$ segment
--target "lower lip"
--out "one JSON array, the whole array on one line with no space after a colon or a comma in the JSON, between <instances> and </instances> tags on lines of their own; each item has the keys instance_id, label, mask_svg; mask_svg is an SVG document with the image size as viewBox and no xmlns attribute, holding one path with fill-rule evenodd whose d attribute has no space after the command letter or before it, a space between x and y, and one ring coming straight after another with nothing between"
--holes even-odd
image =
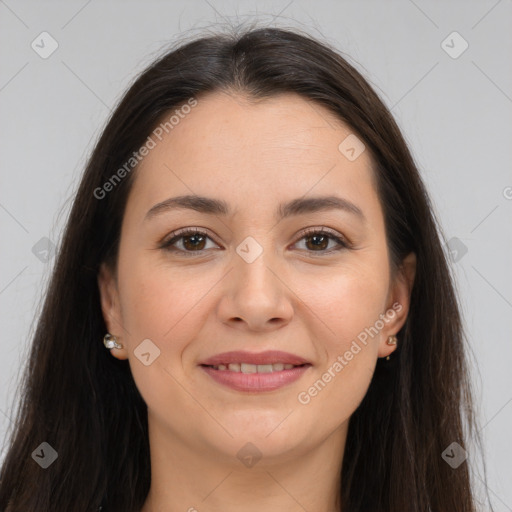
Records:
<instances>
[{"instance_id":1,"label":"lower lip","mask_svg":"<svg viewBox=\"0 0 512 512\"><path fill-rule=\"evenodd\" d=\"M235 372L228 370L217 370L208 366L202 366L200 367L217 382L238 391L270 391L278 389L299 379L312 365L308 364L307 365L295 367L291 369L266 373L252 373L246 374L239 372Z\"/></svg>"}]
</instances>

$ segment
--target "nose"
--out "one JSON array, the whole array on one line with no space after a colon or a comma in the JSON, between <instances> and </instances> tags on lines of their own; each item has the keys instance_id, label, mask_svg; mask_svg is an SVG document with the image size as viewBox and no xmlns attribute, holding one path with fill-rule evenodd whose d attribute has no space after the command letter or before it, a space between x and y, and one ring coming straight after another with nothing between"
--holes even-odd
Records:
<instances>
[{"instance_id":1,"label":"nose","mask_svg":"<svg viewBox=\"0 0 512 512\"><path fill-rule=\"evenodd\" d=\"M218 311L222 322L239 329L249 331L271 331L282 327L289 323L294 314L292 299L294 295L289 285L279 274L283 274L275 260L266 255L271 252L267 249L257 259L250 263L246 261L236 253L233 258L233 268L226 278L226 283L223 289Z\"/></svg>"}]
</instances>

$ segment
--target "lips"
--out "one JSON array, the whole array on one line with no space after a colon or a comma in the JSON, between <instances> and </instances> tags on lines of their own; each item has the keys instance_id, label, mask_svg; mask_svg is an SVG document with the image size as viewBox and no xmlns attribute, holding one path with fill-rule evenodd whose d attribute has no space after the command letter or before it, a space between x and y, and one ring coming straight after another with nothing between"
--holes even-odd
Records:
<instances>
[{"instance_id":1,"label":"lips","mask_svg":"<svg viewBox=\"0 0 512 512\"><path fill-rule=\"evenodd\" d=\"M215 355L203 361L199 366L214 380L218 383L238 391L253 392L272 391L292 383L302 377L313 364L296 355L280 351L269 351L257 353L252 353L245 351L233 351Z\"/></svg>"}]
</instances>

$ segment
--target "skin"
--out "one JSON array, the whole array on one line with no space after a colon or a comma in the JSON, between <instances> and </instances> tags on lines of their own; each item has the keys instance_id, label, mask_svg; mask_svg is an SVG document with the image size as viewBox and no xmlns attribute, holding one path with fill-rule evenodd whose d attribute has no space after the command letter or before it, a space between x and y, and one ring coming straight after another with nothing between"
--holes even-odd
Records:
<instances>
[{"instance_id":1,"label":"skin","mask_svg":"<svg viewBox=\"0 0 512 512\"><path fill-rule=\"evenodd\" d=\"M405 259L403 268L392 281L381 206L372 179L371 156L367 149L354 161L349 161L337 148L352 130L319 105L289 93L251 104L243 95L215 92L200 98L196 107L145 157L138 168L123 219L117 274L103 264L98 278L103 314L109 330L124 347L110 350L113 357L128 360L137 386L148 407L152 483L142 512L185 511L330 511L339 510L340 473L349 419L366 394L378 358L388 356L397 348L386 343L388 336L398 332L406 320L416 264L413 252ZM264 351L274 349L292 352L313 364L299 380L274 391L251 393L232 390L215 382L197 365L207 357L230 350ZM307 405L299 402L297 396L319 379L365 328L371 326L398 301L402 307L329 383ZM276 205L296 198L335 195L355 203L365 214L366 223L347 211L331 210L303 214L279 220L275 216ZM233 210L232 216L210 215L186 209L167 211L145 221L146 211L161 201L187 193L225 200ZM186 256L158 247L177 228L202 228L208 235L200 256ZM353 248L340 248L332 238L317 247L302 233L303 229L327 227L351 241ZM262 246L263 253L250 264L237 254L236 247L249 235ZM161 354L147 367L133 353L142 340L150 338ZM262 458L247 468L236 455L249 441L257 447ZM181 238L173 244L176 250L194 252L194 245Z\"/></svg>"}]
</instances>

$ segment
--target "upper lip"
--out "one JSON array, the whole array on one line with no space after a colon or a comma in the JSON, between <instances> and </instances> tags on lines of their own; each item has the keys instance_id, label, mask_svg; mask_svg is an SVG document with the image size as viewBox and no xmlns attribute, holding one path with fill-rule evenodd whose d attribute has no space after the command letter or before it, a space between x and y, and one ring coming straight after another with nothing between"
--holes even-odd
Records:
<instances>
[{"instance_id":1,"label":"upper lip","mask_svg":"<svg viewBox=\"0 0 512 512\"><path fill-rule=\"evenodd\" d=\"M202 365L216 366L221 364L240 363L245 363L259 365L279 363L296 365L309 364L308 361L294 354L281 351L266 351L257 353L244 351L231 351L215 355L199 363Z\"/></svg>"}]
</instances>

